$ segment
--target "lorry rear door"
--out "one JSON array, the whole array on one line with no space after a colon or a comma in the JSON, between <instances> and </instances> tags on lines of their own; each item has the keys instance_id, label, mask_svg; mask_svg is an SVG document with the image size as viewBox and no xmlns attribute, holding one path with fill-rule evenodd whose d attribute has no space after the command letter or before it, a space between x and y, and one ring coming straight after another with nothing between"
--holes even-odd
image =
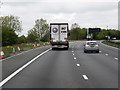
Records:
<instances>
[{"instance_id":1,"label":"lorry rear door","mask_svg":"<svg viewBox=\"0 0 120 90\"><path fill-rule=\"evenodd\" d=\"M53 41L54 42L59 41L59 32L60 34L59 29L59 25L51 25L51 38Z\"/></svg>"},{"instance_id":2,"label":"lorry rear door","mask_svg":"<svg viewBox=\"0 0 120 90\"><path fill-rule=\"evenodd\" d=\"M67 39L67 34L68 30L67 29L67 25L60 25L60 41L66 41Z\"/></svg>"}]
</instances>

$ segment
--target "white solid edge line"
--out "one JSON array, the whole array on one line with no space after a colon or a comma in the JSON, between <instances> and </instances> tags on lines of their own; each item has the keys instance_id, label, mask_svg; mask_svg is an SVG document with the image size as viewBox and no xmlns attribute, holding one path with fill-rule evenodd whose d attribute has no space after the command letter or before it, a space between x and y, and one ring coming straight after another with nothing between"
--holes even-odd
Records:
<instances>
[{"instance_id":1,"label":"white solid edge line","mask_svg":"<svg viewBox=\"0 0 120 90\"><path fill-rule=\"evenodd\" d=\"M81 64L77 64L78 68L80 65Z\"/></svg>"},{"instance_id":2,"label":"white solid edge line","mask_svg":"<svg viewBox=\"0 0 120 90\"><path fill-rule=\"evenodd\" d=\"M17 70L7 77L7 78L0 82L0 87L1 87L11 79L21 71L33 62L38 58L44 54L51 50L51 48L49 48L49 49L43 52L37 56L27 63Z\"/></svg>"},{"instance_id":3,"label":"white solid edge line","mask_svg":"<svg viewBox=\"0 0 120 90\"><path fill-rule=\"evenodd\" d=\"M36 49L29 49L31 50L24 51L20 53L14 55L1 60L2 61L4 61L13 57L20 55L24 53L26 53L30 51L34 50Z\"/></svg>"},{"instance_id":4,"label":"white solid edge line","mask_svg":"<svg viewBox=\"0 0 120 90\"><path fill-rule=\"evenodd\" d=\"M88 80L88 77L85 75L83 75L83 78L86 80Z\"/></svg>"},{"instance_id":5,"label":"white solid edge line","mask_svg":"<svg viewBox=\"0 0 120 90\"><path fill-rule=\"evenodd\" d=\"M108 47L115 48L113 49L118 49L118 48L111 46L105 44L101 42L100 43Z\"/></svg>"},{"instance_id":6,"label":"white solid edge line","mask_svg":"<svg viewBox=\"0 0 120 90\"><path fill-rule=\"evenodd\" d=\"M6 59L1 59L0 61L4 61L13 57L18 56L25 53L35 50L39 49L40 48L45 47L43 46L36 48L25 51L22 52L9 57L5 58Z\"/></svg>"},{"instance_id":7,"label":"white solid edge line","mask_svg":"<svg viewBox=\"0 0 120 90\"><path fill-rule=\"evenodd\" d=\"M4 61L4 60L10 59L10 58L23 54L23 53L26 53L33 50L35 50L39 48L35 48L35 49L30 49L31 50L23 51L24 52L19 53L6 58L8 58L2 59L0 61ZM40 47L39 47L40 48Z\"/></svg>"}]
</instances>

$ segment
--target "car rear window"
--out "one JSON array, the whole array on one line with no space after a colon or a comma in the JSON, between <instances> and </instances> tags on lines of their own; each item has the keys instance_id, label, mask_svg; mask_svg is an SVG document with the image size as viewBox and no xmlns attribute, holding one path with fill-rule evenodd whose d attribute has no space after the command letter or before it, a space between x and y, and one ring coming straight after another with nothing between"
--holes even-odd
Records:
<instances>
[{"instance_id":1,"label":"car rear window","mask_svg":"<svg viewBox=\"0 0 120 90\"><path fill-rule=\"evenodd\" d=\"M97 45L97 42L87 42L87 45Z\"/></svg>"}]
</instances>

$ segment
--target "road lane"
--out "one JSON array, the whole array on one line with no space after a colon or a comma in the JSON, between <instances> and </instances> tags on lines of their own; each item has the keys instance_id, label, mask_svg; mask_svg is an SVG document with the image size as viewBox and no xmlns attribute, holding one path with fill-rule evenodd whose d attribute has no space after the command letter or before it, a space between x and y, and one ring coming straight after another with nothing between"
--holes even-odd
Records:
<instances>
[{"instance_id":1,"label":"road lane","mask_svg":"<svg viewBox=\"0 0 120 90\"><path fill-rule=\"evenodd\" d=\"M70 48L67 52L67 50L58 50L50 51L40 58L38 59L28 67L19 74L16 76L11 80L4 86L2 87L13 88L21 88L19 87L28 88L26 87L33 88L81 88L86 87L88 86L84 80L82 76L82 73L78 71L77 67L74 62L73 58L70 51L72 50Z\"/></svg>"},{"instance_id":2,"label":"road lane","mask_svg":"<svg viewBox=\"0 0 120 90\"><path fill-rule=\"evenodd\" d=\"M78 63L82 64L81 65L82 71L89 76L90 80L89 78L89 83L93 83L93 88L106 88L104 87L109 88L114 88L112 87L117 88L118 86L118 61L114 60L115 59L111 56L105 56L104 53L98 53L100 54L94 53L87 53L87 54L83 52L83 48L81 47L80 47L78 52L78 49L75 53L76 56L78 60Z\"/></svg>"},{"instance_id":3,"label":"road lane","mask_svg":"<svg viewBox=\"0 0 120 90\"><path fill-rule=\"evenodd\" d=\"M34 62L13 78L9 81L2 87L7 88L50 88L117 88L118 86L118 61L114 59L115 58L111 55L106 56L104 52L100 48L101 52L102 53L97 54L93 53L89 53L87 54L83 52L83 42L85 41L79 41L71 43L70 44L70 49L68 50L52 50L47 53L41 57L39 58Z\"/></svg>"},{"instance_id":4,"label":"road lane","mask_svg":"<svg viewBox=\"0 0 120 90\"><path fill-rule=\"evenodd\" d=\"M98 44L100 45L100 50L101 48L102 52L110 54L112 57L118 57L118 49L116 48L110 48L113 46L109 47L109 46L102 43Z\"/></svg>"},{"instance_id":5,"label":"road lane","mask_svg":"<svg viewBox=\"0 0 120 90\"><path fill-rule=\"evenodd\" d=\"M30 50L32 51L26 52L24 53L10 58L6 59L3 61L2 62L2 81L4 79L19 68L25 64L36 56L49 48L51 47L49 46L45 47L40 47L36 49Z\"/></svg>"},{"instance_id":6,"label":"road lane","mask_svg":"<svg viewBox=\"0 0 120 90\"><path fill-rule=\"evenodd\" d=\"M10 75L1 82L0 83L0 87L1 87L5 84L15 76L18 74L32 63L38 58L40 57L51 50L51 48L41 53L31 60L17 70Z\"/></svg>"}]
</instances>

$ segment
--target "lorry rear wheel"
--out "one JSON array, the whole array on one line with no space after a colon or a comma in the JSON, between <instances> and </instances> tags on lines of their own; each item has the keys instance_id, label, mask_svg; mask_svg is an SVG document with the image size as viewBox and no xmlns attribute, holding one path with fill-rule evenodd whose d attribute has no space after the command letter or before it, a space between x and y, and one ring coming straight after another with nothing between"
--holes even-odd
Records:
<instances>
[{"instance_id":1,"label":"lorry rear wheel","mask_svg":"<svg viewBox=\"0 0 120 90\"><path fill-rule=\"evenodd\" d=\"M55 48L52 48L53 51Z\"/></svg>"},{"instance_id":2,"label":"lorry rear wheel","mask_svg":"<svg viewBox=\"0 0 120 90\"><path fill-rule=\"evenodd\" d=\"M68 50L69 49L69 45L65 48Z\"/></svg>"}]
</instances>

